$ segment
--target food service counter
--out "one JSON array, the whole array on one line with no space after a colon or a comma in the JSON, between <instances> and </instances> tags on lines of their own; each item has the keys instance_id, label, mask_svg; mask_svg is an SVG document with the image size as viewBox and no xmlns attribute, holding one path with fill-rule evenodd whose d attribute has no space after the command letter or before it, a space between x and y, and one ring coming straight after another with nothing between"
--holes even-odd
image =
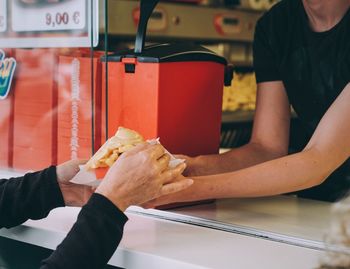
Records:
<instances>
[{"instance_id":1,"label":"food service counter","mask_svg":"<svg viewBox=\"0 0 350 269\"><path fill-rule=\"evenodd\" d=\"M320 257L325 255L324 249L323 238L329 226L330 212L330 204L321 202L300 199L290 196L278 196L267 198L218 200L213 203L181 208L166 211L154 210L147 210L137 207L130 207L127 212L129 220L125 228L124 237L118 249L110 260L109 265L125 268L135 269L147 267L157 268L257 268L314 268L318 266ZM6 238L53 250L64 238L74 223L80 208L67 208L54 209L47 218L39 221L28 221L22 225L12 229L0 229L0 237ZM19 175L14 173L0 172L1 178Z\"/></svg>"},{"instance_id":2,"label":"food service counter","mask_svg":"<svg viewBox=\"0 0 350 269\"><path fill-rule=\"evenodd\" d=\"M283 268L287 269L302 268L308 269L317 267L319 259L324 253L319 250L310 249L248 236L166 220L148 216L141 216L130 211L138 211L138 208L134 207L127 213L129 220L125 228L124 239L108 264L128 269L149 268L182 268L186 269L213 268L223 269L228 268L272 268ZM64 238L75 221L80 208L61 208L52 211L48 218L38 221L29 221L18 227L7 230L1 228L0 236L50 249L54 249Z\"/></svg>"},{"instance_id":3,"label":"food service counter","mask_svg":"<svg viewBox=\"0 0 350 269\"><path fill-rule=\"evenodd\" d=\"M331 211L331 203L297 198L294 196L282 196L242 199L230 199L218 200L214 203L204 204L190 207L186 207L165 211L139 209L137 213L145 215L153 215L170 220L198 225L231 232L236 233L244 234L255 237L259 237L274 241L286 243L314 249L325 249L324 240L326 234L330 227Z\"/></svg>"}]
</instances>

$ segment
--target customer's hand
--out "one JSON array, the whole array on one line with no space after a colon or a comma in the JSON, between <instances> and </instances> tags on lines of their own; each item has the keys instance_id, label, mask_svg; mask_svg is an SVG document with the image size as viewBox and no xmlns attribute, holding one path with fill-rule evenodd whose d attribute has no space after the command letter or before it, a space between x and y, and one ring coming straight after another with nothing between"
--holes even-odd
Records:
<instances>
[{"instance_id":1,"label":"customer's hand","mask_svg":"<svg viewBox=\"0 0 350 269\"><path fill-rule=\"evenodd\" d=\"M81 206L85 205L88 200L93 192L92 188L87 186L75 184L69 181L79 172L79 165L86 163L86 161L82 160L72 160L59 165L58 165L56 169L57 178L64 200L66 206Z\"/></svg>"},{"instance_id":2,"label":"customer's hand","mask_svg":"<svg viewBox=\"0 0 350 269\"><path fill-rule=\"evenodd\" d=\"M156 198L183 190L189 187L194 182L190 179L184 178L178 181L174 181L182 173L186 166L184 163L173 169L168 169L170 156L165 153L165 149L160 145L152 145L145 143L137 146L133 149L123 154L109 170L103 181L97 189L96 192L103 195L115 204L119 209L123 211L131 205L139 205Z\"/></svg>"}]
</instances>

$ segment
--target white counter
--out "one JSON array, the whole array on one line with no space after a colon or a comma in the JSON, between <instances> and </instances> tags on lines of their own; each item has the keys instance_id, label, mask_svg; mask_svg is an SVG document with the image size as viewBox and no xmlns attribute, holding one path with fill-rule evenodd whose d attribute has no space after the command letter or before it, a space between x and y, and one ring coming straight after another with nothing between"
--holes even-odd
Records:
<instances>
[{"instance_id":1,"label":"white counter","mask_svg":"<svg viewBox=\"0 0 350 269\"><path fill-rule=\"evenodd\" d=\"M179 223L128 213L130 219L125 228L125 234L120 246L111 259L109 264L130 269L147 268L216 268L220 269L231 268L258 268L311 269L317 266L319 258L324 252L276 242L191 225ZM9 230L0 229L1 236L51 249L55 249L67 233L74 222L79 211L79 208L60 208L52 211L48 218L38 221L29 221L18 227Z\"/></svg>"},{"instance_id":2,"label":"white counter","mask_svg":"<svg viewBox=\"0 0 350 269\"><path fill-rule=\"evenodd\" d=\"M144 215L159 217L175 221L194 224L247 235L266 238L270 240L311 248L324 250L325 246L323 242L330 225L331 213L331 203L302 199L292 196L275 196L275 197L240 199L233 199L219 200L214 203L204 204L165 211L141 210L139 209L134 212Z\"/></svg>"},{"instance_id":3,"label":"white counter","mask_svg":"<svg viewBox=\"0 0 350 269\"><path fill-rule=\"evenodd\" d=\"M320 257L324 255L322 239L325 231L328 227L330 204L297 199L293 197L271 197L273 198L219 200L214 203L167 211L151 210L146 210L136 207L129 208L127 215L130 219L126 225L124 237L119 248L110 260L109 264L130 269L149 268L217 268L223 269L246 268L307 269L316 268ZM8 230L0 228L0 236L50 249L54 249L64 238L76 220L80 208L61 208L52 211L47 218L39 221L29 221L18 227ZM20 174L0 171L1 177L16 176Z\"/></svg>"}]
</instances>

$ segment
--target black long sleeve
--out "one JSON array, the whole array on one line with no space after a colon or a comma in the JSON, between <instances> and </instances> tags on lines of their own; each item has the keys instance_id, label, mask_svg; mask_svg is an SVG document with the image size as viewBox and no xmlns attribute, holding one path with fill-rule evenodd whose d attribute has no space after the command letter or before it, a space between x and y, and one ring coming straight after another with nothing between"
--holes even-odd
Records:
<instances>
[{"instance_id":1,"label":"black long sleeve","mask_svg":"<svg viewBox=\"0 0 350 269\"><path fill-rule=\"evenodd\" d=\"M62 268L66 269L85 268L92 268L96 269L104 267L116 249L122 237L123 231L127 218L115 205L102 195L97 194L93 194L89 201L82 209L75 224L64 240L52 254L49 258L43 261L41 269ZM0 228L8 228L16 226L24 222L29 219L38 219L45 218L53 208L64 206L64 200L57 181L56 171L56 167L52 166L42 171L34 173L29 173L22 177L0 180Z\"/></svg>"},{"instance_id":2,"label":"black long sleeve","mask_svg":"<svg viewBox=\"0 0 350 269\"><path fill-rule=\"evenodd\" d=\"M44 260L41 269L58 269L62 268L67 269L79 268L92 269L104 268L116 249L122 237L124 225L128 219L113 203L103 196L98 194L93 194L88 203L84 206L79 214L77 221L62 243L58 247L48 259Z\"/></svg>"},{"instance_id":3,"label":"black long sleeve","mask_svg":"<svg viewBox=\"0 0 350 269\"><path fill-rule=\"evenodd\" d=\"M29 173L22 177L8 179L0 179L0 228L8 228L16 226L24 222L29 219L37 220L38 219L45 218L51 210L57 207L65 206L62 194L57 181L56 172L56 167L52 166L40 172L33 173Z\"/></svg>"}]
</instances>

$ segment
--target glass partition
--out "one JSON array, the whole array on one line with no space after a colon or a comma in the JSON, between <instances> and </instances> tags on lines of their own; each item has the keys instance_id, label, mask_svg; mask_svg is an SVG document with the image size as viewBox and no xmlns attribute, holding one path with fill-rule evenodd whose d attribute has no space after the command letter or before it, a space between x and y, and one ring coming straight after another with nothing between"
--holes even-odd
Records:
<instances>
[{"instance_id":1,"label":"glass partition","mask_svg":"<svg viewBox=\"0 0 350 269\"><path fill-rule=\"evenodd\" d=\"M100 21L104 19L104 3L96 0L48 1L0 0L0 58L1 62L0 83L0 166L3 171L20 171L37 170L72 159L87 159L101 143L101 128L100 123L101 107L102 68L100 58L105 53L105 49L99 40L104 39L104 32L100 32Z\"/></svg>"},{"instance_id":2,"label":"glass partition","mask_svg":"<svg viewBox=\"0 0 350 269\"><path fill-rule=\"evenodd\" d=\"M151 78L154 84L137 84L133 91L141 92L127 98L128 89L122 80L130 77L133 70L125 68L121 70L113 59L113 54L133 48L140 14L139 0L59 0L55 1L33 0L0 0L0 175L4 177L23 173L32 170L38 170L72 159L88 159L118 127L120 123L141 132L146 138L153 138L156 132L142 133L144 127L150 128L150 121L155 121L153 117L163 117L162 143L173 153L189 153L181 148L176 148L173 140L182 135L180 125L167 121L174 111L169 109L173 95L161 103L164 115L148 114L155 109L154 101L164 97L145 95L144 91L158 83L162 79L152 77L152 72L159 72L156 67L144 77L145 81ZM238 147L249 141L255 106L256 86L252 60L252 46L255 24L264 12L243 7L234 9L222 5L222 1L165 1L157 6L149 22L146 44L184 42L191 46L202 45L222 56L235 66L235 76L232 85L223 89L222 119L219 123L218 136L222 150ZM213 228L242 233L317 249L326 248L322 241L330 221L330 203L301 200L291 197L223 201L164 212L157 210L140 213ZM194 126L204 121L209 121L209 116L202 117L197 115L198 123L190 125L193 143L187 143L188 149L202 139L209 145L210 140L205 140L204 133L198 133ZM182 65L179 75L166 77L173 82L165 85L171 87L188 74ZM295 151L293 139L298 139L293 123L298 119L294 112L292 120L291 140L291 151ZM143 105L143 112L130 107L128 102L121 104L121 100L134 100ZM183 119L199 110L187 104L188 110L177 111ZM125 86L125 96L115 95L120 85ZM175 96L185 103L189 99L187 94ZM206 2L209 6L193 4L193 2ZM191 151L192 155L204 153L198 150ZM182 88L178 86L173 93L179 93ZM113 111L120 113L122 120L115 115ZM206 153L215 153L218 148ZM125 63L132 66L136 62ZM122 105L123 109L114 109ZM200 87L207 87L204 82Z\"/></svg>"}]
</instances>

